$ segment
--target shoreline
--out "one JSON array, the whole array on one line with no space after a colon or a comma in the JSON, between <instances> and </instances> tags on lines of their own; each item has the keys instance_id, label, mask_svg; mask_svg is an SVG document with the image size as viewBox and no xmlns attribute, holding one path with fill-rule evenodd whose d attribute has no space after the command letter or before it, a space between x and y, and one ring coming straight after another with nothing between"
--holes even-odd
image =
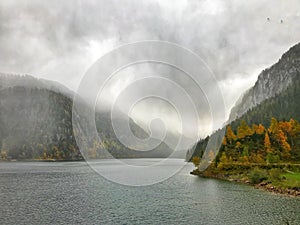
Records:
<instances>
[{"instance_id":1,"label":"shoreline","mask_svg":"<svg viewBox=\"0 0 300 225\"><path fill-rule=\"evenodd\" d=\"M0 163L13 162L75 162L86 161L83 159L20 159L22 160L18 159L15 159L11 160L0 160Z\"/></svg>"},{"instance_id":2,"label":"shoreline","mask_svg":"<svg viewBox=\"0 0 300 225\"><path fill-rule=\"evenodd\" d=\"M0 160L0 163L13 162L79 162L88 161L83 158L79 158L81 159L18 159L4 160ZM101 158L89 159L89 161L105 160L116 159L120 160L133 159L164 159L166 158L150 157L129 157L120 157L116 158ZM172 159L177 160L181 160L187 163L188 162L184 161L184 158L169 158Z\"/></svg>"},{"instance_id":3,"label":"shoreline","mask_svg":"<svg viewBox=\"0 0 300 225\"><path fill-rule=\"evenodd\" d=\"M229 176L225 176L221 174L219 175L207 175L200 171L196 169L192 171L189 174L204 178L214 179L227 181L236 183L249 185L254 187L254 188L266 191L275 194L277 194L292 197L300 197L300 189L297 190L293 189L286 188L274 186L269 182L264 181L257 184L253 184L247 179L239 179L233 178Z\"/></svg>"}]
</instances>

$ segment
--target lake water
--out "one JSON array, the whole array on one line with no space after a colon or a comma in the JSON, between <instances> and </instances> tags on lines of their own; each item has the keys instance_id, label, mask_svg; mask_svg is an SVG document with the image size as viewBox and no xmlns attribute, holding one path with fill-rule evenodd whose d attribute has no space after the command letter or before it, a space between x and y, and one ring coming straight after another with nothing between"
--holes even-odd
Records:
<instances>
[{"instance_id":1,"label":"lake water","mask_svg":"<svg viewBox=\"0 0 300 225\"><path fill-rule=\"evenodd\" d=\"M111 182L101 177L83 162L23 162L0 163L0 224L121 224L252 224L300 224L300 198L281 196L255 189L249 186L211 179L200 178L189 174L193 167L190 163L180 172L166 181L149 186L139 187L125 186ZM106 161L104 166L110 166L126 176L121 167L115 168ZM173 169L169 166L160 168L166 170Z\"/></svg>"}]
</instances>

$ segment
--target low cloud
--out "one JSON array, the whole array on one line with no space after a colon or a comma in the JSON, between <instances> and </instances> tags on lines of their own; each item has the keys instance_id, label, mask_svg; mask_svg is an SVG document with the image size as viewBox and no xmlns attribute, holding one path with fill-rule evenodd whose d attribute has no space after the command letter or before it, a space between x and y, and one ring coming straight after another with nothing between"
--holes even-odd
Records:
<instances>
[{"instance_id":1,"label":"low cloud","mask_svg":"<svg viewBox=\"0 0 300 225\"><path fill-rule=\"evenodd\" d=\"M144 40L160 40L173 42L190 49L202 57L214 73L224 95L227 112L244 90L250 87L258 75L258 71L276 62L284 51L300 40L300 2L296 0L254 0L246 3L238 0L223 1L219 0L208 0L144 1L133 0L115 1L99 1L93 0L61 1L57 0L51 1L28 0L21 1L1 0L0 5L0 72L6 72L28 74L53 80L57 80L75 91L82 77L97 58L121 44Z\"/></svg>"}]
</instances>

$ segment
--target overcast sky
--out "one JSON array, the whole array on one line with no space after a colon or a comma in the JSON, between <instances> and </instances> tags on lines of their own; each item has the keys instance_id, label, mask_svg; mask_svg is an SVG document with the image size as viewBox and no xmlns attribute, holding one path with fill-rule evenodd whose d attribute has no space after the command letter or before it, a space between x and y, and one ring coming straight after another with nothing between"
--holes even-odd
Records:
<instances>
[{"instance_id":1,"label":"overcast sky","mask_svg":"<svg viewBox=\"0 0 300 225\"><path fill-rule=\"evenodd\" d=\"M287 49L300 41L300 0L252 0L247 2L238 0L183 0L158 1L137 0L123 1L75 0L29 1L0 0L0 72L26 74L58 81L71 89L76 90L81 79L87 69L101 56L119 45L132 42L146 40L162 40L176 43L190 49L200 55L205 54L205 60L212 69L223 92L227 113L241 94L247 89L254 84L260 71L276 62Z\"/></svg>"}]
</instances>

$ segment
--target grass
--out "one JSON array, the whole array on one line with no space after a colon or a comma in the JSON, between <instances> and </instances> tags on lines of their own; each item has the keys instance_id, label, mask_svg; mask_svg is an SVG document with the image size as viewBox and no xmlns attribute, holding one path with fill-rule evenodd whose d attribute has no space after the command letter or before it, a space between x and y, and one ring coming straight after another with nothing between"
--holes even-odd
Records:
<instances>
[{"instance_id":1,"label":"grass","mask_svg":"<svg viewBox=\"0 0 300 225\"><path fill-rule=\"evenodd\" d=\"M280 182L283 187L292 188L300 188L300 174L299 172L297 173L286 173L282 174L282 178L281 182Z\"/></svg>"},{"instance_id":2,"label":"grass","mask_svg":"<svg viewBox=\"0 0 300 225\"><path fill-rule=\"evenodd\" d=\"M288 179L291 179L296 181L300 181L300 173L299 172L297 173L286 173L282 175Z\"/></svg>"},{"instance_id":3,"label":"grass","mask_svg":"<svg viewBox=\"0 0 300 225\"><path fill-rule=\"evenodd\" d=\"M288 188L290 189L297 188L297 189L300 188L300 173L298 172L291 172L287 173L285 172L280 174L280 179L272 179L270 176L268 180L272 183L272 185L279 187Z\"/></svg>"},{"instance_id":4,"label":"grass","mask_svg":"<svg viewBox=\"0 0 300 225\"><path fill-rule=\"evenodd\" d=\"M285 193L291 194L291 190L300 191L300 164L287 163L267 164L252 164L228 163L217 167L213 164L205 171L200 176L210 177L245 183L258 184L262 184L265 190L274 191L280 193ZM199 175L196 170L195 175Z\"/></svg>"}]
</instances>

